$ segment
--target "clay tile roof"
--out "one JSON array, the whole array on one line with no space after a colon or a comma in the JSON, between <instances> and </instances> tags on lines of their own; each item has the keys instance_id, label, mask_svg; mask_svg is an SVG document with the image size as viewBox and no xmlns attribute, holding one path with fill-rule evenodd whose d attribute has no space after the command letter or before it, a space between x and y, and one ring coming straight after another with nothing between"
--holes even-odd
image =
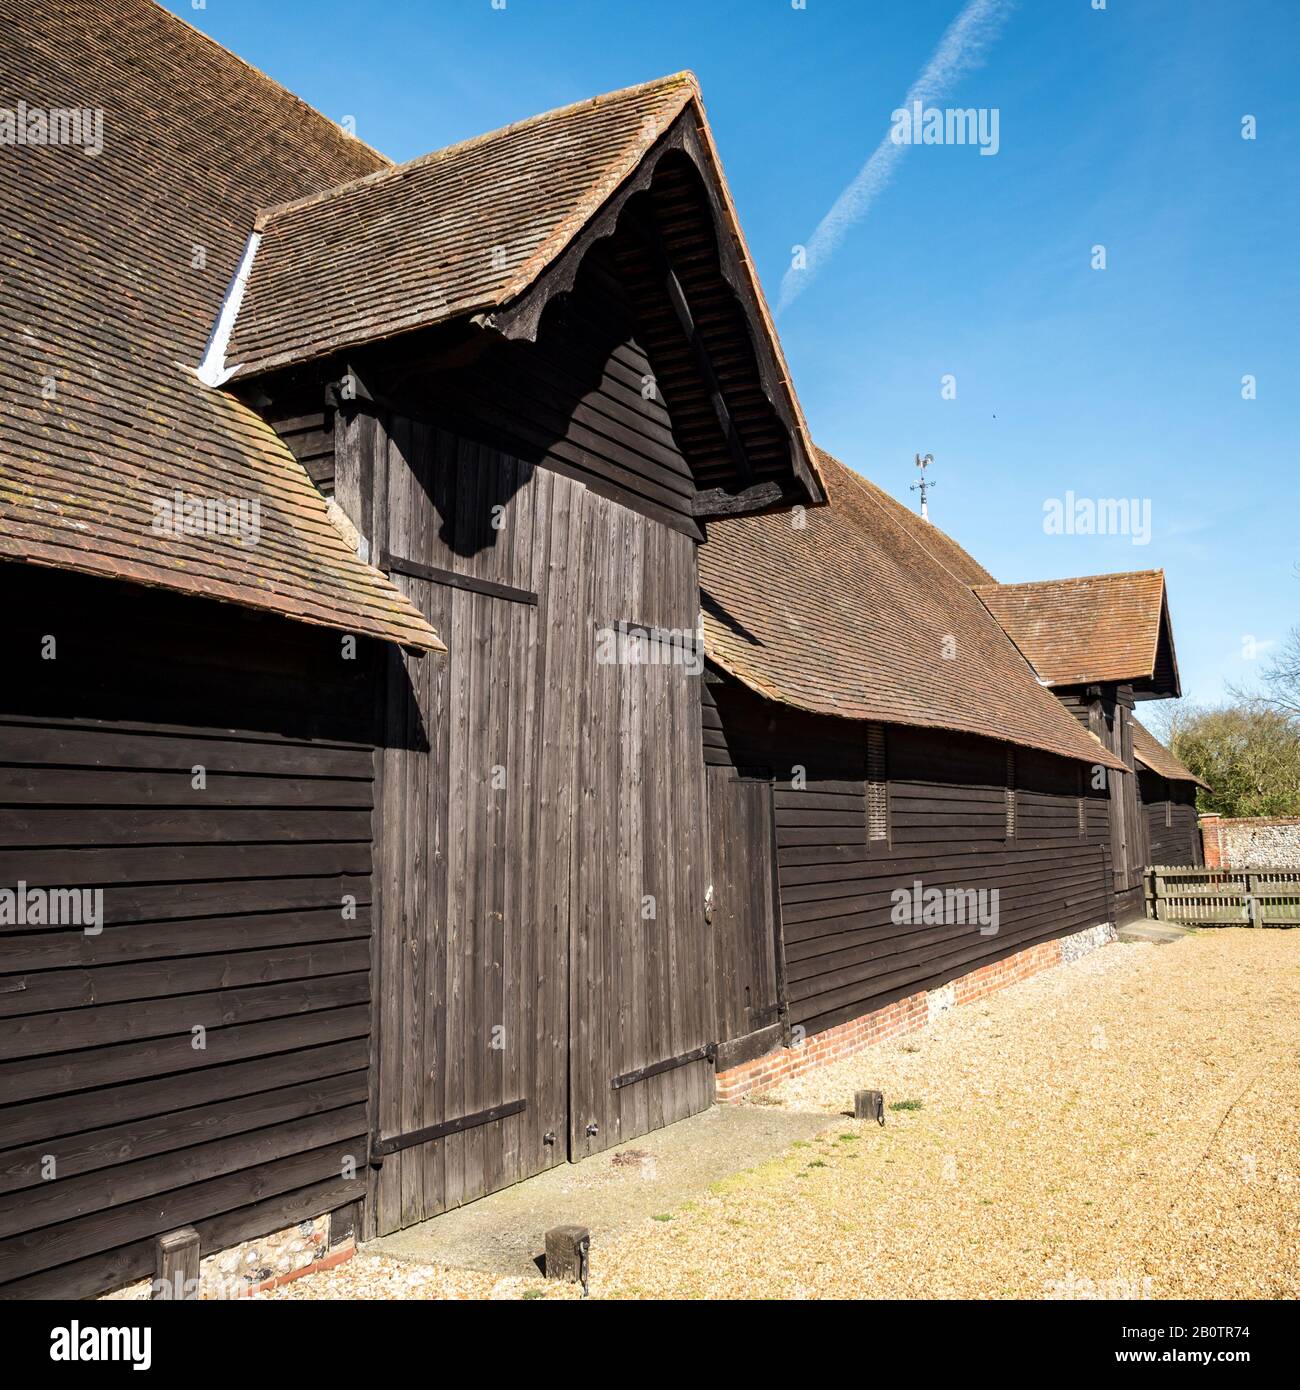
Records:
<instances>
[{"instance_id":1,"label":"clay tile roof","mask_svg":"<svg viewBox=\"0 0 1300 1390\"><path fill-rule=\"evenodd\" d=\"M796 514L777 513L710 522L700 557L706 651L711 660L768 699L817 713L958 731L1037 748L1066 757L1121 767L1041 684L968 585L965 572L985 574L961 548L824 451L819 456L829 493L829 505Z\"/></svg>"},{"instance_id":2,"label":"clay tile roof","mask_svg":"<svg viewBox=\"0 0 1300 1390\"><path fill-rule=\"evenodd\" d=\"M952 538L903 503L858 474L853 475L872 496L911 537L915 542L925 548L941 564L964 583L971 586L995 583L994 577Z\"/></svg>"},{"instance_id":3,"label":"clay tile roof","mask_svg":"<svg viewBox=\"0 0 1300 1390\"><path fill-rule=\"evenodd\" d=\"M1155 675L1165 601L1164 571L1150 570L1020 584L976 585L974 590L1044 681L1053 686L1149 679Z\"/></svg>"},{"instance_id":4,"label":"clay tile roof","mask_svg":"<svg viewBox=\"0 0 1300 1390\"><path fill-rule=\"evenodd\" d=\"M546 113L258 214L252 267L221 367L240 379L465 316L500 309L529 289L629 178L676 118L689 111L718 192L726 229L751 289L805 455L815 462L816 454L723 173L694 74L681 72Z\"/></svg>"},{"instance_id":5,"label":"clay tile roof","mask_svg":"<svg viewBox=\"0 0 1300 1390\"><path fill-rule=\"evenodd\" d=\"M347 546L301 466L256 414L229 395L204 389L193 374L258 207L336 184L381 167L383 158L150 0L92 0L78 5L6 5L0 56L0 106L103 108L102 152L66 145L4 147L0 160L0 558L120 578L206 596L416 647L441 645L416 608ZM245 546L233 535L169 535L155 531L155 502L176 495L257 506L259 541Z\"/></svg>"},{"instance_id":6,"label":"clay tile roof","mask_svg":"<svg viewBox=\"0 0 1300 1390\"><path fill-rule=\"evenodd\" d=\"M638 164L650 146L698 92L692 74L682 73L537 116L299 201L262 211L256 223L261 239L225 360L242 374L299 361L502 304L530 285Z\"/></svg>"},{"instance_id":7,"label":"clay tile roof","mask_svg":"<svg viewBox=\"0 0 1300 1390\"><path fill-rule=\"evenodd\" d=\"M1209 786L1183 765L1178 758L1147 729L1134 718L1131 722L1134 755L1137 761L1154 773L1171 781L1190 781L1209 790Z\"/></svg>"}]
</instances>

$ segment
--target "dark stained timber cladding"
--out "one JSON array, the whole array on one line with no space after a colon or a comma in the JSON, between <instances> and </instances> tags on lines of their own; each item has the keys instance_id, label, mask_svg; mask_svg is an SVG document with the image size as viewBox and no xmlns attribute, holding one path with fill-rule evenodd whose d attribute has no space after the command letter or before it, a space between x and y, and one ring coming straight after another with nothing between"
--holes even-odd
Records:
<instances>
[{"instance_id":1,"label":"dark stained timber cladding","mask_svg":"<svg viewBox=\"0 0 1300 1390\"><path fill-rule=\"evenodd\" d=\"M679 448L660 384L636 335L636 320L618 275L605 265L606 255L598 246L585 261L572 293L559 297L544 313L537 342L475 342L461 355L469 359L418 378L417 384L401 387L401 398L413 411L473 442L503 451L529 469L541 465L581 482L594 491L673 528L699 537L692 513L696 481Z\"/></svg>"},{"instance_id":2,"label":"dark stained timber cladding","mask_svg":"<svg viewBox=\"0 0 1300 1390\"><path fill-rule=\"evenodd\" d=\"M707 680L700 680L703 755L706 766L733 767L721 716L714 694Z\"/></svg>"},{"instance_id":3,"label":"dark stained timber cladding","mask_svg":"<svg viewBox=\"0 0 1300 1390\"><path fill-rule=\"evenodd\" d=\"M811 716L764 701L731 681L709 687L719 726L710 742L739 762L770 763L777 771L774 796L780 901L776 926L782 939L790 1023L819 1031L1043 942L1110 919L1108 797L1079 777L1078 764L1029 749L1015 750L1015 837L1007 838L1007 745L981 739L893 725L885 727L890 837L888 845L872 844L867 835L868 768L864 765L865 729L860 723ZM892 921L893 891L922 887L998 890L998 930L981 935L978 925ZM718 1008L734 1017L737 1001L722 998Z\"/></svg>"},{"instance_id":4,"label":"dark stained timber cladding","mask_svg":"<svg viewBox=\"0 0 1300 1390\"><path fill-rule=\"evenodd\" d=\"M777 1023L780 1002L775 954L776 938L774 930L775 896L771 860L773 829L773 790L768 782L742 778L725 768L713 767L708 771L708 800L713 898L711 927L713 946L711 968L720 1043L740 1038Z\"/></svg>"},{"instance_id":5,"label":"dark stained timber cladding","mask_svg":"<svg viewBox=\"0 0 1300 1390\"><path fill-rule=\"evenodd\" d=\"M710 939L704 922L706 797L697 675L677 659L640 664L594 660L588 653L579 668L576 692L583 705L575 784L587 793L578 799L575 826L571 967L571 1154L583 1157L709 1107L713 1098L713 1072L697 1050L717 1040L708 980ZM637 622L682 632L693 631L699 604L695 548L688 538L597 495L588 494L584 531L594 542L586 595L588 633L620 621L629 603ZM611 1079L690 1053L696 1061L653 1074L634 1086L611 1090Z\"/></svg>"},{"instance_id":6,"label":"dark stained timber cladding","mask_svg":"<svg viewBox=\"0 0 1300 1390\"><path fill-rule=\"evenodd\" d=\"M0 1297L83 1296L153 1273L155 1237L186 1223L198 1226L204 1253L324 1212L363 1196L367 1138L374 651L369 644L214 603L8 564L0 569L11 673L0 699L0 885L103 891L102 929L0 921Z\"/></svg>"},{"instance_id":7,"label":"dark stained timber cladding","mask_svg":"<svg viewBox=\"0 0 1300 1390\"><path fill-rule=\"evenodd\" d=\"M333 495L335 472L335 429L333 411L324 404L325 394L318 375L310 371L287 372L276 382L271 405L263 407L264 417L303 466L319 491L327 497Z\"/></svg>"},{"instance_id":8,"label":"dark stained timber cladding","mask_svg":"<svg viewBox=\"0 0 1300 1390\"><path fill-rule=\"evenodd\" d=\"M1152 865L1173 866L1195 866L1203 863L1203 852L1195 802L1195 787L1190 783L1171 782L1146 769L1139 772L1139 790L1150 848L1149 861Z\"/></svg>"}]
</instances>

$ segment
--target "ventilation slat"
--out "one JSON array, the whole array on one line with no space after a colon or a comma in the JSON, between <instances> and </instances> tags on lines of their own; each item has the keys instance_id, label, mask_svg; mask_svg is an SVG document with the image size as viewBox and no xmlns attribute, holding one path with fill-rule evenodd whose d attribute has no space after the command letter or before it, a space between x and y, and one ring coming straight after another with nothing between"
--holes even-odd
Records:
<instances>
[{"instance_id":1,"label":"ventilation slat","mask_svg":"<svg viewBox=\"0 0 1300 1390\"><path fill-rule=\"evenodd\" d=\"M1016 755L1014 749L1008 748L1006 752L1005 831L1007 840L1016 836Z\"/></svg>"},{"instance_id":2,"label":"ventilation slat","mask_svg":"<svg viewBox=\"0 0 1300 1390\"><path fill-rule=\"evenodd\" d=\"M888 840L888 794L887 765L884 730L881 725L872 723L867 726L867 789L866 805L868 836L869 841L881 842Z\"/></svg>"}]
</instances>

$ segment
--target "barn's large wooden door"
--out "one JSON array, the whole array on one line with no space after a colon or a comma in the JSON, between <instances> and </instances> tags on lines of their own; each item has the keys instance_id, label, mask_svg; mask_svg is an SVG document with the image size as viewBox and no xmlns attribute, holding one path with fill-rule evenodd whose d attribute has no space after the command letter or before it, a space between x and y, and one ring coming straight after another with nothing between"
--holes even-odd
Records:
<instances>
[{"instance_id":1,"label":"barn's large wooden door","mask_svg":"<svg viewBox=\"0 0 1300 1390\"><path fill-rule=\"evenodd\" d=\"M709 1048L716 1041L703 904L707 855L698 680L698 582L693 541L558 474L417 432L388 447L385 565L446 641L446 657L392 659L378 787L378 1064L372 1100L372 1233L396 1230L572 1157L576 1159L708 1107L714 1094ZM623 623L677 633L644 662L610 661L606 633Z\"/></svg>"},{"instance_id":2,"label":"barn's large wooden door","mask_svg":"<svg viewBox=\"0 0 1300 1390\"><path fill-rule=\"evenodd\" d=\"M578 1159L707 1108L714 1096L710 1050L716 1036L708 974L709 942L703 902L707 856L697 652L698 590L692 541L589 492L584 498L584 567L589 653L581 686L571 895L570 1150Z\"/></svg>"}]
</instances>

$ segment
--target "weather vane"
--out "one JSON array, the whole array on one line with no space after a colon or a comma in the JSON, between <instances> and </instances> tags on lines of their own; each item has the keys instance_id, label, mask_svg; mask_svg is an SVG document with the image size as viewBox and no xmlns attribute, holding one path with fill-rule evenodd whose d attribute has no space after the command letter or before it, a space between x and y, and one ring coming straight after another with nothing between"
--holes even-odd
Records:
<instances>
[{"instance_id":1,"label":"weather vane","mask_svg":"<svg viewBox=\"0 0 1300 1390\"><path fill-rule=\"evenodd\" d=\"M928 480L925 474L925 470L933 461L933 455L927 453L923 458L919 453L915 457L915 466L922 471L918 483L911 485L911 490L920 492L920 512L922 519L928 520L927 491L938 485L934 481Z\"/></svg>"}]
</instances>

